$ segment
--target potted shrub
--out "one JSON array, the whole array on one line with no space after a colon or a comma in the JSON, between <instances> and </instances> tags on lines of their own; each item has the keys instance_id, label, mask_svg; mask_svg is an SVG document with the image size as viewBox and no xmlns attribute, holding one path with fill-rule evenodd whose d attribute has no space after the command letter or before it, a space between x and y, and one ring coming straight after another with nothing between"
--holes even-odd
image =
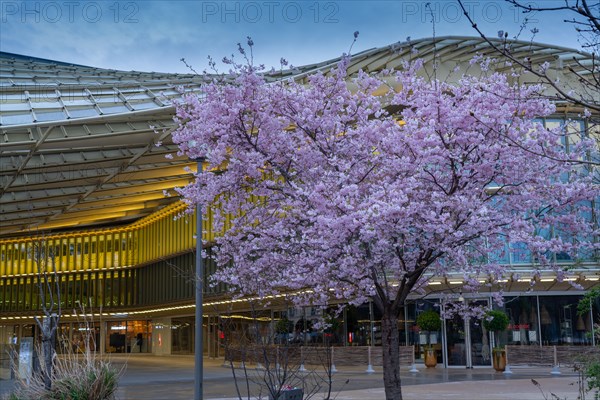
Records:
<instances>
[{"instance_id":1,"label":"potted shrub","mask_svg":"<svg viewBox=\"0 0 600 400\"><path fill-rule=\"evenodd\" d=\"M442 322L439 313L430 309L420 314L417 318L416 322L420 329L427 332L427 343L424 350L424 359L425 365L429 368L434 368L437 364L437 354L430 342L430 333L440 331Z\"/></svg>"},{"instance_id":2,"label":"potted shrub","mask_svg":"<svg viewBox=\"0 0 600 400\"><path fill-rule=\"evenodd\" d=\"M509 321L508 315L504 311L498 310L487 311L482 322L485 329L494 333L494 342L495 346L492 352L493 366L496 371L504 371L506 366L506 352L504 348L499 346L499 338L498 336L499 332L503 331L508 327Z\"/></svg>"},{"instance_id":3,"label":"potted shrub","mask_svg":"<svg viewBox=\"0 0 600 400\"><path fill-rule=\"evenodd\" d=\"M275 330L276 336L278 343L287 343L288 339L289 333L291 329L290 325L292 325L291 321L285 316L278 320L275 326Z\"/></svg>"}]
</instances>

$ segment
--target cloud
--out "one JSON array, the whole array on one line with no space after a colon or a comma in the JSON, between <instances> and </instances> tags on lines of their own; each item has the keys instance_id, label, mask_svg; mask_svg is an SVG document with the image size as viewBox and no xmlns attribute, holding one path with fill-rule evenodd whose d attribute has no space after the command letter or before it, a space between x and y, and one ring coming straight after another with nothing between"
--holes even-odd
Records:
<instances>
[{"instance_id":1,"label":"cloud","mask_svg":"<svg viewBox=\"0 0 600 400\"><path fill-rule=\"evenodd\" d=\"M430 1L429 9L422 1L319 2L289 1L267 2L245 1L214 2L210 1L36 2L2 2L2 38L0 50L80 64L114 69L171 72L190 72L179 60L184 57L198 72L206 68L208 54L218 60L237 51L236 42L245 42L248 35L255 40L255 62L276 67L283 56L295 65L313 63L336 57L350 48L354 31L359 30L360 36L352 51L388 45L410 36L416 38L432 36L434 25L437 35L476 35L465 19L456 13L452 1ZM472 2L475 20L494 38L499 29L509 32L510 38L517 33L524 17L508 8L500 8L496 2ZM561 24L559 14L549 15L529 23L539 30L536 40L575 48L579 46L575 33L567 25L557 37L553 26Z\"/></svg>"}]
</instances>

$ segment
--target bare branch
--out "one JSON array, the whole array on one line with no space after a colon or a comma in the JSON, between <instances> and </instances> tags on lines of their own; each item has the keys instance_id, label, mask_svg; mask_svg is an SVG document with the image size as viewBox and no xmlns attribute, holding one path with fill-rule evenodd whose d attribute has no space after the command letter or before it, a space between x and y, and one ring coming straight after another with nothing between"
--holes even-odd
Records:
<instances>
[{"instance_id":1,"label":"bare branch","mask_svg":"<svg viewBox=\"0 0 600 400\"><path fill-rule=\"evenodd\" d=\"M546 70L539 70L536 65L527 59L523 60L516 57L510 52L510 47L505 45L500 47L496 42L491 40L478 26L463 4L463 0L457 0L465 16L471 24L472 28L476 30L480 37L487 42L494 51L516 64L528 72L541 79L544 84L548 85L556 91L560 99L579 106L588 108L600 113L600 101L596 98L592 97L589 99L579 96L575 93L567 90L563 87L554 79L549 76ZM597 79L594 73L597 68L595 62L595 56L592 54L593 63L591 80L586 79L580 74L572 70L571 71L578 79L581 84L585 86L590 85L590 89L592 93L600 91L600 87L594 84ZM535 9L528 5L524 5L521 7L529 11L543 11L547 9ZM517 5L517 0L506 0L507 2ZM591 19L598 23L598 18L590 15ZM552 8L547 11L553 11Z\"/></svg>"}]
</instances>

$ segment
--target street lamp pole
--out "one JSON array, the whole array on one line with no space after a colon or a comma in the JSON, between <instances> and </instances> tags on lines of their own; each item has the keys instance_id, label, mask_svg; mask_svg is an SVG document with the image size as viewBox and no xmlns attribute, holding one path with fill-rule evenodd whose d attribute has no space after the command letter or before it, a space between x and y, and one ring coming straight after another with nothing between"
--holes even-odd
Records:
<instances>
[{"instance_id":1,"label":"street lamp pole","mask_svg":"<svg viewBox=\"0 0 600 400\"><path fill-rule=\"evenodd\" d=\"M202 207L199 201L196 205L196 257L195 290L195 377L194 400L203 400L203 295L204 277L202 251ZM197 166L197 173L199 176L202 172L204 158L196 158Z\"/></svg>"}]
</instances>

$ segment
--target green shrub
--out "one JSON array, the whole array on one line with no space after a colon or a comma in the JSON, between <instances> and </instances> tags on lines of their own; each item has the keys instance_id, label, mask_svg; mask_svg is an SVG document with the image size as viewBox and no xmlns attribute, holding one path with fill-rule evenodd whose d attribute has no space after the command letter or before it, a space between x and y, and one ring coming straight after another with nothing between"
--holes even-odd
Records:
<instances>
[{"instance_id":1,"label":"green shrub","mask_svg":"<svg viewBox=\"0 0 600 400\"><path fill-rule=\"evenodd\" d=\"M588 388L589 391L594 390L600 391L600 361L590 361L586 366L585 374L587 378Z\"/></svg>"},{"instance_id":2,"label":"green shrub","mask_svg":"<svg viewBox=\"0 0 600 400\"><path fill-rule=\"evenodd\" d=\"M509 321L508 315L504 311L496 310L492 310L487 312L486 312L485 316L482 322L484 327L489 331L496 332L504 331L508 327Z\"/></svg>"},{"instance_id":3,"label":"green shrub","mask_svg":"<svg viewBox=\"0 0 600 400\"><path fill-rule=\"evenodd\" d=\"M420 329L424 331L437 331L441 329L442 323L440 316L438 312L432 310L428 310L418 315L416 322Z\"/></svg>"},{"instance_id":4,"label":"green shrub","mask_svg":"<svg viewBox=\"0 0 600 400\"><path fill-rule=\"evenodd\" d=\"M284 317L277 321L275 328L276 333L281 334L289 333L292 329L292 324L287 317Z\"/></svg>"}]
</instances>

